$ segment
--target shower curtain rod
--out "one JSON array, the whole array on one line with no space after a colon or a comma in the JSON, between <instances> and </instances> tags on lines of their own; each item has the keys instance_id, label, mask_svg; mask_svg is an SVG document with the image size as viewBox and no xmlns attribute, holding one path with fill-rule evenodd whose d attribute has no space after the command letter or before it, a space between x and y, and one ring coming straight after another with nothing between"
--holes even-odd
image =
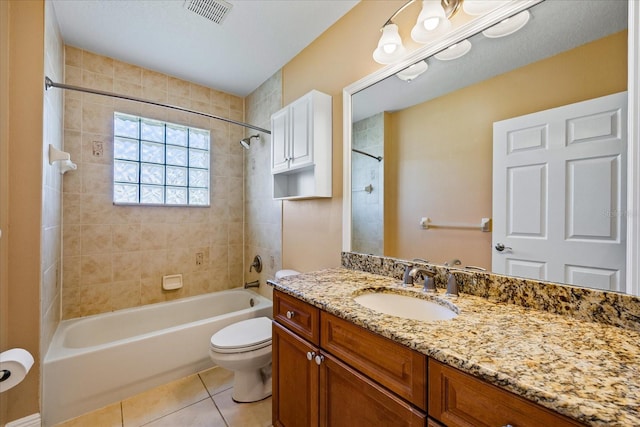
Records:
<instances>
[{"instance_id":1,"label":"shower curtain rod","mask_svg":"<svg viewBox=\"0 0 640 427\"><path fill-rule=\"evenodd\" d=\"M360 150L353 148L352 147L352 151L358 153L375 159L379 161L380 163L383 159L383 157L381 156L376 156Z\"/></svg>"},{"instance_id":2,"label":"shower curtain rod","mask_svg":"<svg viewBox=\"0 0 640 427\"><path fill-rule=\"evenodd\" d=\"M271 135L271 131L249 124L221 117L181 107L161 103L134 97L98 90L53 82L49 77L45 77L45 89L47 90L52 87L57 88L82 92L105 96L143 103L172 109L195 114L218 120L248 128Z\"/></svg>"}]
</instances>

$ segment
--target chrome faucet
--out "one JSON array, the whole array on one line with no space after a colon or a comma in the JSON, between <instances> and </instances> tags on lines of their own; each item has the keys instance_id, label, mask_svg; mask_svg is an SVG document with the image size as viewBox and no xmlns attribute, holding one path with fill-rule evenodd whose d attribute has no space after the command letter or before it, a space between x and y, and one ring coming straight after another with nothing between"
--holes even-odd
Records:
<instances>
[{"instance_id":1,"label":"chrome faucet","mask_svg":"<svg viewBox=\"0 0 640 427\"><path fill-rule=\"evenodd\" d=\"M436 293L437 291L435 285L435 279L434 281L435 272L430 269L416 266L416 267L412 268L409 274L415 281L416 274L422 273L424 278L423 288L423 292L430 293Z\"/></svg>"},{"instance_id":2,"label":"chrome faucet","mask_svg":"<svg viewBox=\"0 0 640 427\"><path fill-rule=\"evenodd\" d=\"M260 282L259 284L259 280L258 280L251 282L247 282L244 284L244 288L246 289L253 288L259 288Z\"/></svg>"},{"instance_id":3,"label":"chrome faucet","mask_svg":"<svg viewBox=\"0 0 640 427\"><path fill-rule=\"evenodd\" d=\"M409 275L413 267L413 265L409 263L405 262L398 262L395 264L399 265L403 265L405 267L403 275L403 281L402 286L405 287L412 286L413 284L413 276Z\"/></svg>"},{"instance_id":4,"label":"chrome faucet","mask_svg":"<svg viewBox=\"0 0 640 427\"><path fill-rule=\"evenodd\" d=\"M457 297L459 296L458 287L458 283L455 274L449 270L448 274L447 283L447 290L445 296L450 297Z\"/></svg>"},{"instance_id":5,"label":"chrome faucet","mask_svg":"<svg viewBox=\"0 0 640 427\"><path fill-rule=\"evenodd\" d=\"M452 259L444 263L444 266L452 267L454 266L461 265L461 261L460 260L456 258L457 259Z\"/></svg>"}]
</instances>

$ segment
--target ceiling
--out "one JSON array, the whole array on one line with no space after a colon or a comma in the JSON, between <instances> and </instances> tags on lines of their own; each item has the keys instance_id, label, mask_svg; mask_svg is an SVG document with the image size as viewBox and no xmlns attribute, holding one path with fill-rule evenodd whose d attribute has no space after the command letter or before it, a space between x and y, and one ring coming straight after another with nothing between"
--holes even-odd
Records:
<instances>
[{"instance_id":1,"label":"ceiling","mask_svg":"<svg viewBox=\"0 0 640 427\"><path fill-rule=\"evenodd\" d=\"M496 39L490 39L479 33L471 38L472 50L462 58L451 61L440 61L430 57L426 61L429 67L425 73L408 83L393 75L353 96L353 121L355 122L383 111L393 112L412 106L531 63L554 55L627 28L627 1L591 0L578 2L574 0L546 0L530 9L531 17L526 26L512 36Z\"/></svg>"},{"instance_id":2,"label":"ceiling","mask_svg":"<svg viewBox=\"0 0 640 427\"><path fill-rule=\"evenodd\" d=\"M184 0L52 0L64 43L76 47L243 97L249 94L265 81L358 3L358 0L226 0L233 6L222 23L217 24L186 9Z\"/></svg>"}]
</instances>

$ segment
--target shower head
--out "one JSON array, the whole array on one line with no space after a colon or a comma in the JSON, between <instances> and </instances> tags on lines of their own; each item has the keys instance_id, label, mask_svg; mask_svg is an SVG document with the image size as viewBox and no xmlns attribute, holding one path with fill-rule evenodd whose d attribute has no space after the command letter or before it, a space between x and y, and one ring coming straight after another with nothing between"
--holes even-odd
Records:
<instances>
[{"instance_id":1,"label":"shower head","mask_svg":"<svg viewBox=\"0 0 640 427\"><path fill-rule=\"evenodd\" d=\"M244 138L240 140L240 144L241 144L243 148L248 150L250 147L251 139L256 138L259 142L260 138L259 134L258 134L248 137Z\"/></svg>"}]
</instances>

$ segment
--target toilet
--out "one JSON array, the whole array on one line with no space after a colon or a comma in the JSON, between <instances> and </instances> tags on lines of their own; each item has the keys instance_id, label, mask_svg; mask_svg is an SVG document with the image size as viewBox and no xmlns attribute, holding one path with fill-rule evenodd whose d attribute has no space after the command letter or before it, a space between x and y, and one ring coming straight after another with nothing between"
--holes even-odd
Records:
<instances>
[{"instance_id":1,"label":"toilet","mask_svg":"<svg viewBox=\"0 0 640 427\"><path fill-rule=\"evenodd\" d=\"M212 360L217 365L234 372L234 379L232 397L234 401L243 403L259 401L272 395L271 378L272 344L272 332L271 319L267 317L259 317L240 321L223 328L211 336L209 353ZM299 274L296 270L281 270L276 273L276 280L288 276Z\"/></svg>"}]
</instances>

